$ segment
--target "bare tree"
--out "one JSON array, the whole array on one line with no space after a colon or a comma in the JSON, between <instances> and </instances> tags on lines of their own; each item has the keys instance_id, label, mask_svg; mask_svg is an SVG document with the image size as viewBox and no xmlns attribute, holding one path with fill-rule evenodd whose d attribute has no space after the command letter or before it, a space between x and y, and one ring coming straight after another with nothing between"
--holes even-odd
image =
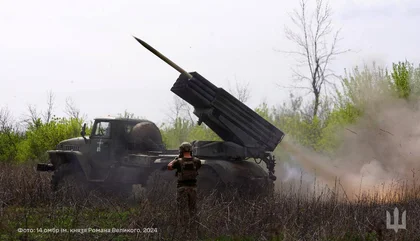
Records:
<instances>
[{"instance_id":1,"label":"bare tree","mask_svg":"<svg viewBox=\"0 0 420 241\"><path fill-rule=\"evenodd\" d=\"M335 57L351 50L339 50L337 45L340 40L339 36L340 30L334 31L332 25L332 11L327 1L321 0L316 0L316 8L312 14L308 16L307 9L307 0L300 0L300 10L295 9L290 17L297 30L295 31L287 27L285 29L286 37L297 45L297 51L281 51L283 52L297 56L298 67L305 67L307 75L296 69L292 70L297 81L309 83L309 87L295 87L309 90L309 93L312 93L314 98L312 109L312 117L317 116L321 100L321 93L329 85L333 85L330 78L335 77L334 72L328 67Z\"/></svg>"},{"instance_id":2,"label":"bare tree","mask_svg":"<svg viewBox=\"0 0 420 241\"><path fill-rule=\"evenodd\" d=\"M44 121L47 123L49 123L52 117L53 113L54 103L55 97L51 90L50 92L49 90L47 100L47 109L44 115Z\"/></svg>"},{"instance_id":3,"label":"bare tree","mask_svg":"<svg viewBox=\"0 0 420 241\"><path fill-rule=\"evenodd\" d=\"M184 100L177 96L174 96L174 101L171 107L170 108L170 112L171 112L168 116L172 123L175 123L178 118L182 118L187 119L191 122L189 123L194 123L192 109L188 102L184 101Z\"/></svg>"},{"instance_id":4,"label":"bare tree","mask_svg":"<svg viewBox=\"0 0 420 241\"><path fill-rule=\"evenodd\" d=\"M235 78L235 87L233 88L231 88L230 83L229 81L229 92L233 95L240 101L244 103L246 103L249 99L251 95L250 96L249 82L246 83L240 82Z\"/></svg>"},{"instance_id":5,"label":"bare tree","mask_svg":"<svg viewBox=\"0 0 420 241\"><path fill-rule=\"evenodd\" d=\"M182 99L177 96L174 96L173 108L171 108L172 117L170 118L174 121L181 116L182 111L185 104L185 103Z\"/></svg>"},{"instance_id":6,"label":"bare tree","mask_svg":"<svg viewBox=\"0 0 420 241\"><path fill-rule=\"evenodd\" d=\"M1 108L0 111L0 133L4 134L8 137L9 141L9 143L13 148L16 153L17 151L17 147L16 143L12 137L13 133L18 131L17 127L13 124L13 120L11 115L9 109L5 108Z\"/></svg>"},{"instance_id":7,"label":"bare tree","mask_svg":"<svg viewBox=\"0 0 420 241\"><path fill-rule=\"evenodd\" d=\"M185 112L186 116L187 116L190 123L194 123L193 114L193 109L190 104L185 101L183 101L184 103L183 108Z\"/></svg>"},{"instance_id":8,"label":"bare tree","mask_svg":"<svg viewBox=\"0 0 420 241\"><path fill-rule=\"evenodd\" d=\"M71 118L78 119L81 117L80 114L80 109L77 107L76 106L72 98L71 97L67 97L69 98L66 98L66 103L64 112Z\"/></svg>"},{"instance_id":9,"label":"bare tree","mask_svg":"<svg viewBox=\"0 0 420 241\"><path fill-rule=\"evenodd\" d=\"M11 116L10 111L6 108L1 108L0 111L0 131L3 132L9 130L11 126Z\"/></svg>"},{"instance_id":10,"label":"bare tree","mask_svg":"<svg viewBox=\"0 0 420 241\"><path fill-rule=\"evenodd\" d=\"M87 116L86 114L82 114L80 110L75 103L71 97L67 97L66 99L66 103L64 111L70 118L78 120L78 121L83 122L87 120Z\"/></svg>"},{"instance_id":11,"label":"bare tree","mask_svg":"<svg viewBox=\"0 0 420 241\"><path fill-rule=\"evenodd\" d=\"M128 112L126 109L123 114L119 113L118 116L118 117L122 118L131 119L136 119L136 118L138 119L139 117L136 117L134 113Z\"/></svg>"},{"instance_id":12,"label":"bare tree","mask_svg":"<svg viewBox=\"0 0 420 241\"><path fill-rule=\"evenodd\" d=\"M29 104L28 107L28 112L29 112L27 116L23 121L27 125L33 125L35 126L40 118L43 117L44 121L44 122L48 123L51 121L53 114L54 102L55 98L54 94L50 91L48 92L47 103L47 110L44 112L46 113L38 112L36 106Z\"/></svg>"},{"instance_id":13,"label":"bare tree","mask_svg":"<svg viewBox=\"0 0 420 241\"><path fill-rule=\"evenodd\" d=\"M28 113L28 118L23 121L28 125L34 125L36 124L38 119L39 119L39 114L35 106L33 105L28 105L28 109L29 115Z\"/></svg>"}]
</instances>

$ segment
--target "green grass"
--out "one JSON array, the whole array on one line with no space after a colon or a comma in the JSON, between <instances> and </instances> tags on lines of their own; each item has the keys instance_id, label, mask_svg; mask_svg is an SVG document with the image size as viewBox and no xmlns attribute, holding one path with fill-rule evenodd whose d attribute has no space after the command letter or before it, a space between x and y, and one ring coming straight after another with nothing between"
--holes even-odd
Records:
<instances>
[{"instance_id":1,"label":"green grass","mask_svg":"<svg viewBox=\"0 0 420 241\"><path fill-rule=\"evenodd\" d=\"M197 205L199 212L199 226L201 240L323 240L327 241L350 240L354 241L359 240L415 240L420 234L419 224L420 216L418 201L411 193L407 193L398 203L386 202L370 197L350 202L344 196L337 194L337 190L326 190L321 194L299 195L298 187L282 190L273 196L244 199L233 192L221 197L211 196L199 196ZM38 174L30 166L3 165L0 169L0 201L3 207L0 211L0 240L181 240L185 240L178 224L175 199L176 191L174 184L166 185L157 184L153 194L134 200L97 192L80 193L76 190L64 190L54 194L49 191L49 174ZM400 230L396 235L394 231L385 229L385 210L391 210L396 206L407 210L407 230ZM116 228L131 229L156 228L156 232L138 233L60 232L61 229L109 229ZM32 233L17 232L19 228L34 229ZM39 228L50 229L50 232L36 232ZM58 233L51 231L58 228ZM393 197L390 191L389 198Z\"/></svg>"}]
</instances>

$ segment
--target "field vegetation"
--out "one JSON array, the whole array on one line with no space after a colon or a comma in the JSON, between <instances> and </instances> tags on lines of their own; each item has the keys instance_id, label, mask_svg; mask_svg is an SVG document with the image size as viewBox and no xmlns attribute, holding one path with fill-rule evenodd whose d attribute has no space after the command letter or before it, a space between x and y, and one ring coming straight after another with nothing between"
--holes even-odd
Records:
<instances>
[{"instance_id":1,"label":"field vegetation","mask_svg":"<svg viewBox=\"0 0 420 241\"><path fill-rule=\"evenodd\" d=\"M19 120L5 107L0 110L0 240L58 240L110 240L184 240L177 224L175 210L175 188L172 183L168 185L157 185L148 193L142 192L130 199L97 192L82 193L77 189L65 189L53 194L49 188L50 175L46 173L37 173L34 168L36 162L47 161L46 151L53 148L62 140L78 136L83 122L93 123L82 116L79 109L69 101L66 109L67 117L55 117L51 110L54 95L50 92L47 111L40 112L30 106L27 119ZM214 195L200 196L198 201L200 236L203 240L405 240L416 240L420 235L419 193L415 175L417 169L412 168L413 178L397 179L390 187L372 189L355 196L340 181L338 176L331 185L305 190L301 176L290 182L276 181L277 192L271 196L243 199L232 190L220 197ZM304 101L301 97L290 95L289 102L271 106L267 103L262 103L254 110L287 134L286 143L293 143L306 151L321 155L332 162L341 156L343 145L347 142L344 133L358 134L353 128L366 116L375 117L377 108L371 108L377 98L383 104L401 103L414 114L419 110L417 105L420 95L420 68L406 61L393 64L392 69L388 70L374 65L359 67L345 73L333 94L320 98L320 109L313 116L313 103ZM175 99L173 118L160 126L167 148L175 148L184 140L218 140L217 136L205 125L198 126L191 114L191 110L185 102ZM397 231L386 229L385 211L393 212L394 206L407 211L407 229ZM147 233L103 233L91 231L84 233L62 233L59 229L103 229L112 228L149 228ZM279 145L276 153L281 162L303 166L285 146ZM368 117L369 128L390 132L390 139L395 134L383 128L384 121ZM237 86L236 90L230 91L245 103L250 92L245 86ZM19 228L36 230L33 232L18 232ZM134 113L124 112L121 116L134 117ZM39 233L36 228L49 229ZM399 116L406 119L411 116ZM278 172L287 173L286 169ZM323 178L322 171L319 178Z\"/></svg>"}]
</instances>

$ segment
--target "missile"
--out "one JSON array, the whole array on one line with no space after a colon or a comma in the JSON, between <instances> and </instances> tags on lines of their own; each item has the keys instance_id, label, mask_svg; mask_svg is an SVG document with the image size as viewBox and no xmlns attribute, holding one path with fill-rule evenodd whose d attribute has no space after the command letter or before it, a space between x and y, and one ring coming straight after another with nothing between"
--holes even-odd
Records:
<instances>
[{"instance_id":1,"label":"missile","mask_svg":"<svg viewBox=\"0 0 420 241\"><path fill-rule=\"evenodd\" d=\"M188 79L194 78L193 77L193 76L166 57L158 51L144 41L134 36L133 36L139 43L155 55L168 64L182 74L188 77Z\"/></svg>"}]
</instances>

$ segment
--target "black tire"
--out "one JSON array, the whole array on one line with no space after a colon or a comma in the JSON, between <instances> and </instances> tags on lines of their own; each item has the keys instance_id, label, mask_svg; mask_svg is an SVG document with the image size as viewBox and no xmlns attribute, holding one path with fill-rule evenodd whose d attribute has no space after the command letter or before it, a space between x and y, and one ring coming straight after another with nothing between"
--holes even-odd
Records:
<instances>
[{"instance_id":1,"label":"black tire","mask_svg":"<svg viewBox=\"0 0 420 241\"><path fill-rule=\"evenodd\" d=\"M199 175L198 176L197 181L198 193L201 195L209 195L213 193L219 194L226 190L226 186L225 184L220 177L215 171L213 168L204 166L198 170Z\"/></svg>"},{"instance_id":2,"label":"black tire","mask_svg":"<svg viewBox=\"0 0 420 241\"><path fill-rule=\"evenodd\" d=\"M162 199L162 197L167 197L169 193L173 193L175 194L174 190L176 190L176 185L177 179L175 176L175 171L159 170L160 169L153 171L149 176L146 185L145 189L146 189L146 198L152 201L157 201Z\"/></svg>"},{"instance_id":3,"label":"black tire","mask_svg":"<svg viewBox=\"0 0 420 241\"><path fill-rule=\"evenodd\" d=\"M146 188L150 189L151 188L157 188L162 186L163 185L171 185L175 183L176 183L177 179L175 175L175 171L161 170L154 170L149 176L146 184Z\"/></svg>"},{"instance_id":4,"label":"black tire","mask_svg":"<svg viewBox=\"0 0 420 241\"><path fill-rule=\"evenodd\" d=\"M273 194L274 190L274 185L270 180L266 180L266 182L259 182L261 181L254 182L253 180L246 177L243 177L238 179L238 184L236 187L237 190L239 195L244 198L252 198L250 199L268 197Z\"/></svg>"},{"instance_id":5,"label":"black tire","mask_svg":"<svg viewBox=\"0 0 420 241\"><path fill-rule=\"evenodd\" d=\"M98 185L96 189L102 193L109 196L117 196L121 198L129 198L132 196L133 192L133 186L132 184L118 183L102 183L102 185ZM90 190L92 190L92 185L90 185Z\"/></svg>"},{"instance_id":6,"label":"black tire","mask_svg":"<svg viewBox=\"0 0 420 241\"><path fill-rule=\"evenodd\" d=\"M75 188L81 190L86 190L90 189L90 186L83 171L77 163L63 163L56 169L52 175L51 182L51 188L54 193L64 188L66 189L71 188Z\"/></svg>"}]
</instances>

